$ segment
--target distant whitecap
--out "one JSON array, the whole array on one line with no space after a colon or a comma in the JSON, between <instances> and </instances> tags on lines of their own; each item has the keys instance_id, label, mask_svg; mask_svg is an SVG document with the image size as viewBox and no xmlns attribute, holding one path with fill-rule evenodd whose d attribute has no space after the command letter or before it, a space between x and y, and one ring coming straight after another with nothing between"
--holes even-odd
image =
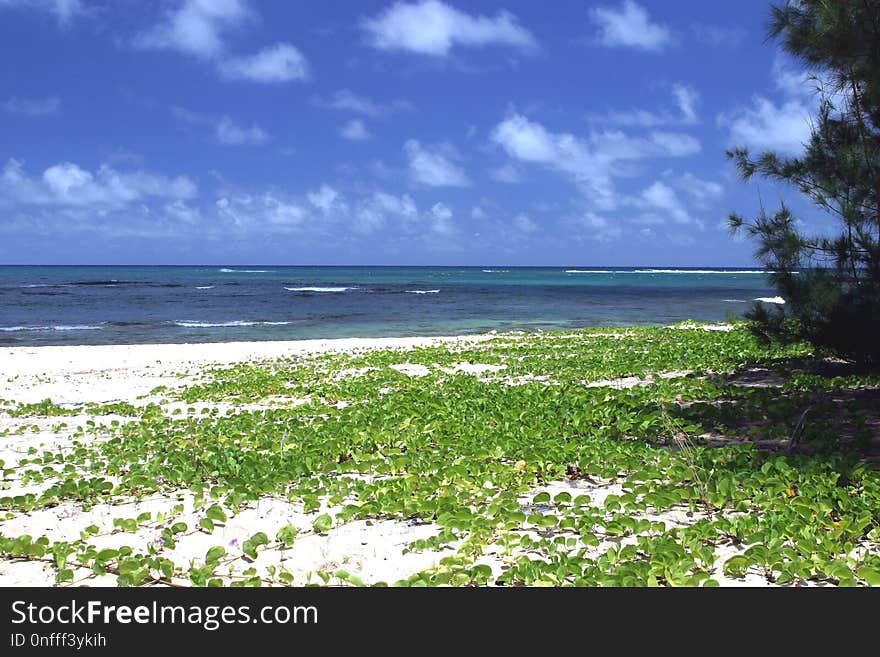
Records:
<instances>
[{"instance_id":1,"label":"distant whitecap","mask_svg":"<svg viewBox=\"0 0 880 657\"><path fill-rule=\"evenodd\" d=\"M257 321L235 320L234 321L220 322L196 321L175 321L174 324L184 328L208 328L231 327L269 326L286 325L292 323L288 321Z\"/></svg>"},{"instance_id":2,"label":"distant whitecap","mask_svg":"<svg viewBox=\"0 0 880 657\"><path fill-rule=\"evenodd\" d=\"M328 293L338 293L358 289L357 287L321 287L308 286L304 287L286 287L283 289L294 292L305 292Z\"/></svg>"},{"instance_id":3,"label":"distant whitecap","mask_svg":"<svg viewBox=\"0 0 880 657\"><path fill-rule=\"evenodd\" d=\"M92 330L100 330L104 327L96 325L52 325L50 326L20 326L0 327L0 331L7 332L40 331L69 331Z\"/></svg>"},{"instance_id":4,"label":"distant whitecap","mask_svg":"<svg viewBox=\"0 0 880 657\"><path fill-rule=\"evenodd\" d=\"M777 296L775 297L763 297L757 298L754 300L765 303L778 304L784 304L787 302L781 297Z\"/></svg>"},{"instance_id":5,"label":"distant whitecap","mask_svg":"<svg viewBox=\"0 0 880 657\"><path fill-rule=\"evenodd\" d=\"M439 288L433 290L408 290L405 292L412 294L417 294L421 295L428 294L436 294L440 292Z\"/></svg>"}]
</instances>

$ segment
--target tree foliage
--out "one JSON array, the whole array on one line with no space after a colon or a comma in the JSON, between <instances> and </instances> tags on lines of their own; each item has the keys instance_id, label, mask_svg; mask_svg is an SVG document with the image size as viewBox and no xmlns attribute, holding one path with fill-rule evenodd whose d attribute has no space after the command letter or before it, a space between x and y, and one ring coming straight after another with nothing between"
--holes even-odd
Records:
<instances>
[{"instance_id":1,"label":"tree foliage","mask_svg":"<svg viewBox=\"0 0 880 657\"><path fill-rule=\"evenodd\" d=\"M757 242L756 255L770 272L771 280L787 302L784 308L770 309L759 304L750 313L756 332L766 338L788 341L806 338L820 349L876 365L880 360L880 0L789 0L783 5L772 6L768 34L810 71L818 101L809 140L802 154L794 158L767 151L754 157L743 147L728 152L745 181L757 176L791 185L835 219L835 235L807 235L787 204L770 214L763 209L753 221L734 214L728 219L733 232L745 232Z\"/></svg>"}]
</instances>

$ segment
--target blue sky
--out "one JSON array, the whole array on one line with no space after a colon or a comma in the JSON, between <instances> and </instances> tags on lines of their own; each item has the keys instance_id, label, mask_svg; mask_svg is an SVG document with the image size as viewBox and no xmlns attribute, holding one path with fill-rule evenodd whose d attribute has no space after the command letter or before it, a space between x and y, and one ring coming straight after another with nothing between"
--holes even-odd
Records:
<instances>
[{"instance_id":1,"label":"blue sky","mask_svg":"<svg viewBox=\"0 0 880 657\"><path fill-rule=\"evenodd\" d=\"M456 0L303 2L240 0L95 1L85 0L0 0L0 264L268 263L275 264L751 265L752 244L730 238L723 223L731 210L748 214L788 197L809 222L823 222L784 188L741 183L723 151L735 144L796 154L807 137L814 101L801 71L765 41L768 1L707 2L703 0L495 1Z\"/></svg>"}]
</instances>

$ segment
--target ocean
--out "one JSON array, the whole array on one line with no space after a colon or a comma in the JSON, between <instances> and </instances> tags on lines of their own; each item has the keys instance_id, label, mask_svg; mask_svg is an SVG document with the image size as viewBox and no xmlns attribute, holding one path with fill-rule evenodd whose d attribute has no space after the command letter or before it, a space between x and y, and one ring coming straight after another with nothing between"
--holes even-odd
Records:
<instances>
[{"instance_id":1,"label":"ocean","mask_svg":"<svg viewBox=\"0 0 880 657\"><path fill-rule=\"evenodd\" d=\"M294 267L249 265L243 266L0 266L0 346L221 342L234 341L467 334L511 330L557 330L596 326L659 325L691 319L712 322L743 314L754 300L775 297L764 273L758 270L719 268L704 269L563 267Z\"/></svg>"}]
</instances>

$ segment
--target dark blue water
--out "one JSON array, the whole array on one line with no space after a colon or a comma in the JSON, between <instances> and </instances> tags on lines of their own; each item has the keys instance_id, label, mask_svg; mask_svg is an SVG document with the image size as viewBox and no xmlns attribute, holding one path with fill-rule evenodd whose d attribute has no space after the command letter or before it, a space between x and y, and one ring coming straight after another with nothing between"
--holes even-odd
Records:
<instances>
[{"instance_id":1,"label":"dark blue water","mask_svg":"<svg viewBox=\"0 0 880 657\"><path fill-rule=\"evenodd\" d=\"M720 321L747 310L755 298L775 296L762 272L735 270L653 270L636 268L392 267L279 267L275 266L129 267L39 267L0 267L0 345L166 343L461 334L500 330L547 330L610 325L663 324L685 320Z\"/></svg>"}]
</instances>

